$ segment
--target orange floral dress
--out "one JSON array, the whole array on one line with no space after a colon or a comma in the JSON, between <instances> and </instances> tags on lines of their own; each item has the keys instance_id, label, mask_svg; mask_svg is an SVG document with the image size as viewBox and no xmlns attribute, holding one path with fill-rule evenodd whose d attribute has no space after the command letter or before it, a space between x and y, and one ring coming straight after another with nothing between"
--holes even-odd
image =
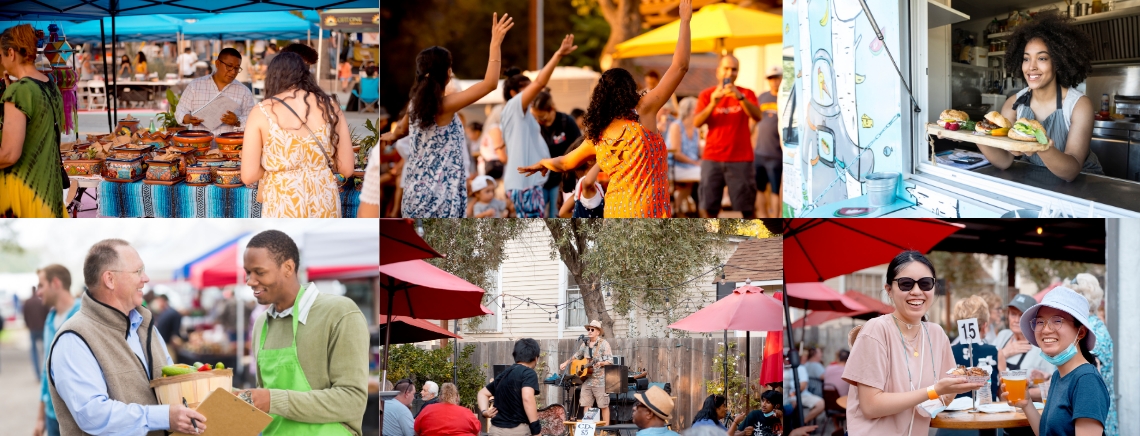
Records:
<instances>
[{"instance_id":1,"label":"orange floral dress","mask_svg":"<svg viewBox=\"0 0 1140 436\"><path fill-rule=\"evenodd\" d=\"M602 171L609 175L610 181L605 195L604 218L667 218L671 216L671 207L666 176L667 166L667 151L663 139L658 133L650 131L636 121L624 119L615 119L602 134L598 144L586 138L583 144L564 157L563 168L575 168L592 156L596 155Z\"/></svg>"},{"instance_id":2,"label":"orange floral dress","mask_svg":"<svg viewBox=\"0 0 1140 436\"><path fill-rule=\"evenodd\" d=\"M323 153L308 131L292 132L286 131L277 124L260 102L257 106L265 115L269 124L268 138L264 138L264 144L261 162L266 171L258 186L265 191L262 217L298 218L339 218L341 214L337 180L327 165ZM327 123L313 132L328 146L331 126Z\"/></svg>"}]
</instances>

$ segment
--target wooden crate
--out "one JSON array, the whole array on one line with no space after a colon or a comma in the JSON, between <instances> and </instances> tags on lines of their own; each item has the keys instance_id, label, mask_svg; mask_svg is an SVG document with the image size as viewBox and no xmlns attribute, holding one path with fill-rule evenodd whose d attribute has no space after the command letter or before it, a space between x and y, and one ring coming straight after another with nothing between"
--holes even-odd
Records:
<instances>
[{"instance_id":1,"label":"wooden crate","mask_svg":"<svg viewBox=\"0 0 1140 436\"><path fill-rule=\"evenodd\" d=\"M164 377L151 381L150 386L154 388L159 402L163 405L181 404L184 397L190 408L194 408L203 401L208 394L219 388L224 388L227 392L232 391L233 369L222 369L188 374L170 377Z\"/></svg>"}]
</instances>

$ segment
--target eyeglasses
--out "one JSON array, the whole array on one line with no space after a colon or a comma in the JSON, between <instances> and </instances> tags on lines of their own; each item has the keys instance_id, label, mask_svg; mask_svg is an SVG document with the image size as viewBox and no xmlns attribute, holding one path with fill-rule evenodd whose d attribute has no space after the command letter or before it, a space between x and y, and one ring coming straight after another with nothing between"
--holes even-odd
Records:
<instances>
[{"instance_id":1,"label":"eyeglasses","mask_svg":"<svg viewBox=\"0 0 1140 436\"><path fill-rule=\"evenodd\" d=\"M898 282L898 286L901 291L906 292L911 291L916 283L922 291L930 291L934 288L935 280L933 277L925 277L918 280L917 281L908 277L904 277L893 280Z\"/></svg>"},{"instance_id":2,"label":"eyeglasses","mask_svg":"<svg viewBox=\"0 0 1140 436\"><path fill-rule=\"evenodd\" d=\"M1034 332L1042 332L1047 326L1049 331L1057 332L1064 323L1064 318L1060 316L1054 316L1046 320L1041 318L1037 318L1031 321L1031 325L1033 328Z\"/></svg>"},{"instance_id":3,"label":"eyeglasses","mask_svg":"<svg viewBox=\"0 0 1140 436\"><path fill-rule=\"evenodd\" d=\"M235 70L240 73L243 69L240 67L231 66L230 64L223 62L225 61L217 60L217 61L231 70Z\"/></svg>"},{"instance_id":4,"label":"eyeglasses","mask_svg":"<svg viewBox=\"0 0 1140 436\"><path fill-rule=\"evenodd\" d=\"M136 271L131 271L111 270L107 270L110 272L121 272L132 273L137 274L140 279L143 274L145 274L145 267L141 268Z\"/></svg>"}]
</instances>

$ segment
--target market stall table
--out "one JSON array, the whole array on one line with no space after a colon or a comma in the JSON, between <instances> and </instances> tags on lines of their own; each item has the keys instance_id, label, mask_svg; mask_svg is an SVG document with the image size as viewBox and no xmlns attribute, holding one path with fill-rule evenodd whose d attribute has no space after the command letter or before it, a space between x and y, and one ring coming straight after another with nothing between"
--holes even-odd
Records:
<instances>
[{"instance_id":1,"label":"market stall table","mask_svg":"<svg viewBox=\"0 0 1140 436\"><path fill-rule=\"evenodd\" d=\"M980 430L980 436L997 435L998 429L1009 428L1026 427L1030 425L1026 415L1019 409L1014 412L994 413L984 413L980 412L972 413L968 411L946 412L939 413L931 422L930 428L961 429L971 429Z\"/></svg>"},{"instance_id":2,"label":"market stall table","mask_svg":"<svg viewBox=\"0 0 1140 436\"><path fill-rule=\"evenodd\" d=\"M98 187L99 217L219 218L261 218L262 204L256 201L256 190L248 187L222 188L213 185L201 186L192 186L182 183L171 185L149 185L141 181L130 183L121 183L102 181ZM355 218L359 205L359 191L350 189L340 193L342 217Z\"/></svg>"},{"instance_id":3,"label":"market stall table","mask_svg":"<svg viewBox=\"0 0 1140 436\"><path fill-rule=\"evenodd\" d=\"M848 396L842 396L838 398L837 399L837 403L840 407L845 409L847 408L847 404Z\"/></svg>"},{"instance_id":4,"label":"market stall table","mask_svg":"<svg viewBox=\"0 0 1140 436\"><path fill-rule=\"evenodd\" d=\"M98 186L104 180L99 176L68 176L72 183L78 186L75 196L69 207L70 214L72 218L76 218L79 212L85 212L93 210L97 210L97 208L85 209L81 209L82 197L86 195L94 200L98 201L98 198L87 191L88 189L92 189L97 193Z\"/></svg>"}]
</instances>

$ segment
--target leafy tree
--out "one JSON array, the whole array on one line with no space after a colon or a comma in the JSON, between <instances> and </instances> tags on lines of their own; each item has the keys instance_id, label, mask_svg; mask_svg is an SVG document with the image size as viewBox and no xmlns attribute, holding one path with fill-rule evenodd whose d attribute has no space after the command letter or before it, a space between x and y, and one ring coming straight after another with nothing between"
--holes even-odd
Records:
<instances>
[{"instance_id":1,"label":"leafy tree","mask_svg":"<svg viewBox=\"0 0 1140 436\"><path fill-rule=\"evenodd\" d=\"M934 266L939 278L943 278L956 289L968 288L983 277L984 271L972 253L951 252L943 251L931 251L926 256Z\"/></svg>"},{"instance_id":2,"label":"leafy tree","mask_svg":"<svg viewBox=\"0 0 1140 436\"><path fill-rule=\"evenodd\" d=\"M747 405L741 399L745 394L746 381L742 370L738 370L738 359L742 358L739 352L736 341L728 343L729 350L728 355L728 390L730 397L728 402L728 415L735 415L753 410L760 409L759 392L753 389ZM725 395L725 376L723 359L725 354L725 347L722 343L718 348L717 353L710 368L712 372L712 377L703 381L707 393Z\"/></svg>"},{"instance_id":3,"label":"leafy tree","mask_svg":"<svg viewBox=\"0 0 1140 436\"><path fill-rule=\"evenodd\" d=\"M421 221L424 231L423 239L435 249L447 257L427 259L429 263L486 290L495 287L493 274L506 258L505 246L508 241L519 236L527 224L525 220L514 219L425 219ZM478 325L481 317L468 320L470 328ZM489 296L485 294L484 303Z\"/></svg>"},{"instance_id":4,"label":"leafy tree","mask_svg":"<svg viewBox=\"0 0 1140 436\"><path fill-rule=\"evenodd\" d=\"M626 313L636 306L669 316L670 300L679 301L684 295L684 288L670 288L703 272L705 268L722 263L720 251L727 236L748 230L755 224L738 220L662 219L546 219L545 223L551 235L551 259L560 259L581 288L587 318L600 321L604 331L613 336L614 323L599 285L604 281L620 282L637 286L609 286L604 292L612 294L613 309L620 313Z\"/></svg>"},{"instance_id":5,"label":"leafy tree","mask_svg":"<svg viewBox=\"0 0 1140 436\"><path fill-rule=\"evenodd\" d=\"M1036 284L1039 289L1043 289L1057 280L1074 277L1080 273L1103 273L1103 265L1057 260L1034 258L1016 258L1016 267L1018 274L1027 277Z\"/></svg>"}]
</instances>

